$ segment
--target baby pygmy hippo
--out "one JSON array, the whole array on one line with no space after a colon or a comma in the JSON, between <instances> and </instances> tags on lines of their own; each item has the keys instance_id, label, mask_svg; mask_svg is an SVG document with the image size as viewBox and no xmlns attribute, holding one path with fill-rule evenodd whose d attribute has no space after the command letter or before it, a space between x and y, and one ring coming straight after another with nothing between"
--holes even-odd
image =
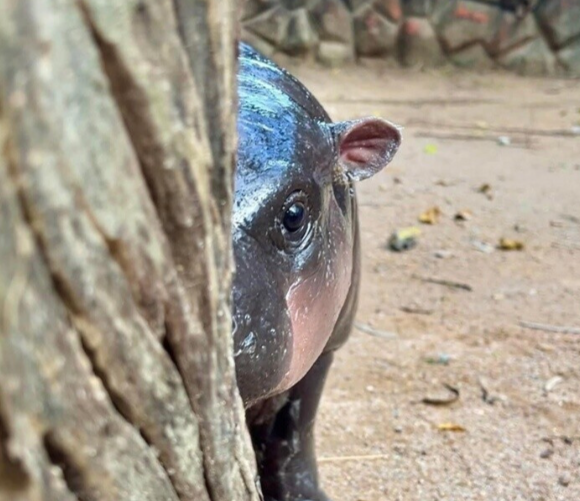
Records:
<instances>
[{"instance_id":1,"label":"baby pygmy hippo","mask_svg":"<svg viewBox=\"0 0 580 501\"><path fill-rule=\"evenodd\" d=\"M315 418L325 379L333 358L333 352L345 342L351 329L356 309L360 277L360 250L356 200L353 183L374 175L391 161L401 142L400 130L394 125L376 117L333 123L321 105L299 81L248 46L241 43L238 76L239 108L238 127L239 141L232 231L236 271L233 288L234 343L237 380L247 412L247 420L254 444L264 496L267 501L329 500L319 488L313 438Z\"/></svg>"}]
</instances>

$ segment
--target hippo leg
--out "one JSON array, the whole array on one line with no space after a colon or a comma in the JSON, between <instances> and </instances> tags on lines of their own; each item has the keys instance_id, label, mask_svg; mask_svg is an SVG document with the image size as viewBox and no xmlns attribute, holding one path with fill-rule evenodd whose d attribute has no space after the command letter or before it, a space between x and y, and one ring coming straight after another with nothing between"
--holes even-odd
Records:
<instances>
[{"instance_id":1,"label":"hippo leg","mask_svg":"<svg viewBox=\"0 0 580 501\"><path fill-rule=\"evenodd\" d=\"M329 501L328 497L319 489L314 439L314 427L317 410L327 374L333 359L333 352L328 352L321 355L303 379L285 394L274 397L263 406L250 424L250 430L256 453L263 492L266 501Z\"/></svg>"}]
</instances>

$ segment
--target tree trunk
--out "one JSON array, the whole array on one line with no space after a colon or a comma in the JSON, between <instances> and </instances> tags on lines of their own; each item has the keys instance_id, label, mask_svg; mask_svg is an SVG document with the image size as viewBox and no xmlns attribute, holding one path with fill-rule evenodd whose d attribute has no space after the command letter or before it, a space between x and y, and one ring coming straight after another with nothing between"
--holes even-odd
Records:
<instances>
[{"instance_id":1,"label":"tree trunk","mask_svg":"<svg viewBox=\"0 0 580 501\"><path fill-rule=\"evenodd\" d=\"M231 335L230 298L231 271L230 224L235 136L235 12L233 0L0 0L0 500L158 501L163 500L259 500L253 452L245 428L244 412L235 382Z\"/></svg>"}]
</instances>

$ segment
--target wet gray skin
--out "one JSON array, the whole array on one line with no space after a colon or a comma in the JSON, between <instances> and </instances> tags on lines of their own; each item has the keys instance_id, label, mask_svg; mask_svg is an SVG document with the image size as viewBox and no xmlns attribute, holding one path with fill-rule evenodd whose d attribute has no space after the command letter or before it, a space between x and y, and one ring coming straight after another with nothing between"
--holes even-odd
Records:
<instances>
[{"instance_id":1,"label":"wet gray skin","mask_svg":"<svg viewBox=\"0 0 580 501\"><path fill-rule=\"evenodd\" d=\"M233 241L236 270L233 288L234 344L237 379L245 405L257 455L265 498L273 500L327 499L318 487L312 433L316 410L332 354L348 337L355 311L359 279L358 230L353 182L373 175L389 162L400 144L399 129L383 119L371 118L333 124L321 105L296 79L245 45L241 45L238 76L239 104L238 131L239 139L233 220Z\"/></svg>"}]
</instances>

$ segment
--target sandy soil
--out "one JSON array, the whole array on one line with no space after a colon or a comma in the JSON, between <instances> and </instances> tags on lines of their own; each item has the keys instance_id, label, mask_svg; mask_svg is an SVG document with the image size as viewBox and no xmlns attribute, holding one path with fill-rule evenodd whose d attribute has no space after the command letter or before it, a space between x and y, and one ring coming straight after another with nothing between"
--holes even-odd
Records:
<instances>
[{"instance_id":1,"label":"sandy soil","mask_svg":"<svg viewBox=\"0 0 580 501\"><path fill-rule=\"evenodd\" d=\"M480 75L451 72L424 73L372 68L331 71L289 66L310 87L336 120L371 114L381 115L405 126L405 142L392 167L359 187L364 273L358 322L396 336L381 337L356 330L347 345L338 355L322 405L318 434L321 473L326 490L336 501L415 500L580 500L580 333L545 332L522 327L521 321L580 328L580 137L555 137L499 131L505 127L541 130L568 130L580 123L580 82L525 79L504 74ZM420 225L422 231L417 248L400 254L388 250L387 240L395 228ZM521 240L526 248L519 253L492 249L502 236ZM431 226L417 224L419 214L435 205L443 212L438 224ZM452 404L439 406L422 403L423 398L448 399L445 383L459 390L459 398ZM470 285L471 291L428 282L424 279L447 280ZM459 210L471 210L473 218L465 222L453 221ZM456 424L466 431L441 431L439 425ZM512 146L499 146L497 136L509 136ZM488 196L477 191L485 182L491 186ZM460 135L454 139L434 138L441 135ZM492 245L483 253L482 243Z\"/></svg>"}]
</instances>

